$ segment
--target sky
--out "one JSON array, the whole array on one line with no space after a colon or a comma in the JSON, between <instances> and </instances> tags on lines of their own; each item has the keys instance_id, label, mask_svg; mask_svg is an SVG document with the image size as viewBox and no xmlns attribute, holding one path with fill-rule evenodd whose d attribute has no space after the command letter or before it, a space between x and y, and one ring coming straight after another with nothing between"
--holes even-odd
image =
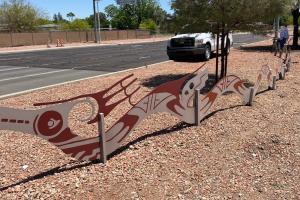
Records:
<instances>
[{"instance_id":1,"label":"sky","mask_svg":"<svg viewBox=\"0 0 300 200\"><path fill-rule=\"evenodd\" d=\"M83 18L87 17L92 14L93 10L93 7L92 0L26 0L28 1L33 5L38 8L42 10L52 19L53 15L56 13L60 12L64 18L68 18L66 16L67 13L72 12L76 15L77 18ZM172 13L170 6L170 0L158 0L158 1L163 9L167 11L168 13ZM110 4L115 4L115 0L100 0L99 7L100 5L100 10L103 11L106 6Z\"/></svg>"}]
</instances>

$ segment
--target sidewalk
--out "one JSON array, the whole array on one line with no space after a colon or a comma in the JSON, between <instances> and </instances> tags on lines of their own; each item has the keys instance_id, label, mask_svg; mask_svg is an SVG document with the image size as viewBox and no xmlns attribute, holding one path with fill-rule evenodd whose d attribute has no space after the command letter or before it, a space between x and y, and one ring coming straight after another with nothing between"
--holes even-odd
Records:
<instances>
[{"instance_id":1,"label":"sidewalk","mask_svg":"<svg viewBox=\"0 0 300 200\"><path fill-rule=\"evenodd\" d=\"M29 52L35 51L50 50L64 49L77 48L94 47L99 46L118 45L129 44L142 43L146 43L164 41L168 40L171 37L165 36L158 36L160 37L156 37L144 39L136 39L120 40L102 41L101 44L91 43L70 43L64 44L64 47L56 47L56 45L55 44L51 44L49 49L46 45L22 46L16 47L6 47L0 48L0 54L7 53Z\"/></svg>"}]
</instances>

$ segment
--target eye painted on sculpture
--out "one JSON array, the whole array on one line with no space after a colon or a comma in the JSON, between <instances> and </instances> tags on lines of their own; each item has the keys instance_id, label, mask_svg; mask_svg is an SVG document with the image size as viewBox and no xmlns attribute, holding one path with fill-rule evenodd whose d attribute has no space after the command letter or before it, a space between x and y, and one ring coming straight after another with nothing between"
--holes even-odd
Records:
<instances>
[{"instance_id":1,"label":"eye painted on sculpture","mask_svg":"<svg viewBox=\"0 0 300 200\"><path fill-rule=\"evenodd\" d=\"M35 124L35 132L38 134L49 137L55 135L59 133L63 127L63 118L61 114L56 111L48 111L44 113L38 118L36 123Z\"/></svg>"},{"instance_id":2,"label":"eye painted on sculpture","mask_svg":"<svg viewBox=\"0 0 300 200\"><path fill-rule=\"evenodd\" d=\"M193 89L195 85L193 84L195 83L192 83L189 85L190 89Z\"/></svg>"},{"instance_id":3,"label":"eye painted on sculpture","mask_svg":"<svg viewBox=\"0 0 300 200\"><path fill-rule=\"evenodd\" d=\"M61 120L58 120L50 119L48 123L49 130L50 129L52 129L59 125L60 121Z\"/></svg>"},{"instance_id":4,"label":"eye painted on sculpture","mask_svg":"<svg viewBox=\"0 0 300 200\"><path fill-rule=\"evenodd\" d=\"M189 95L189 91L187 89L185 92L185 95Z\"/></svg>"}]
</instances>

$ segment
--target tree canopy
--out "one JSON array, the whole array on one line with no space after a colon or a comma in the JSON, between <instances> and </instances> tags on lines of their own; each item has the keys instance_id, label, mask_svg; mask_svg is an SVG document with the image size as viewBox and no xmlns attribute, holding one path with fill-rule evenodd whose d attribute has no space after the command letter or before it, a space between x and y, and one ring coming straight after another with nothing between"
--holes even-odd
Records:
<instances>
[{"instance_id":1,"label":"tree canopy","mask_svg":"<svg viewBox=\"0 0 300 200\"><path fill-rule=\"evenodd\" d=\"M33 6L28 2L24 0L4 0L0 5L0 20L1 24L4 24L9 31L14 32L30 31L34 31L39 22L42 17L42 12L38 9Z\"/></svg>"},{"instance_id":2,"label":"tree canopy","mask_svg":"<svg viewBox=\"0 0 300 200\"><path fill-rule=\"evenodd\" d=\"M210 32L217 33L217 38L221 33L221 78L227 75L227 64L228 40L226 40L230 31L237 30L245 30L254 32L271 29L274 18L283 14L284 14L291 0L217 0L172 0L172 7L175 12L175 29L179 32ZM216 80L218 80L218 51L217 49L216 64Z\"/></svg>"},{"instance_id":3,"label":"tree canopy","mask_svg":"<svg viewBox=\"0 0 300 200\"><path fill-rule=\"evenodd\" d=\"M177 29L181 29L184 31L201 31L209 29L209 23L216 23L225 24L227 29L232 30L243 30L256 31L263 28L262 24L267 25L272 24L275 17L283 14L286 10L290 0L259 0L261 1L253 0L172 0L172 8L174 9L176 18Z\"/></svg>"},{"instance_id":4,"label":"tree canopy","mask_svg":"<svg viewBox=\"0 0 300 200\"><path fill-rule=\"evenodd\" d=\"M148 26L151 19L154 22L156 26L159 26L163 20L164 20L167 13L162 9L157 1L158 0L137 0L135 4L126 4L122 6L116 6L112 4L106 7L105 10L109 19L111 20L111 23L114 28L123 29L135 29L139 28L142 23L144 28L147 21ZM153 28L153 24L150 26Z\"/></svg>"},{"instance_id":5,"label":"tree canopy","mask_svg":"<svg viewBox=\"0 0 300 200\"><path fill-rule=\"evenodd\" d=\"M66 15L69 19L69 21L73 21L73 19L75 16L76 15L72 12L70 12Z\"/></svg>"},{"instance_id":6,"label":"tree canopy","mask_svg":"<svg viewBox=\"0 0 300 200\"><path fill-rule=\"evenodd\" d=\"M68 30L76 31L80 31L89 30L91 28L87 21L85 20L80 19L76 19L69 23L66 23L63 25L63 29Z\"/></svg>"},{"instance_id":7,"label":"tree canopy","mask_svg":"<svg viewBox=\"0 0 300 200\"><path fill-rule=\"evenodd\" d=\"M109 22L107 18L105 13L101 12L99 13L100 23L101 28L108 28L109 26ZM85 19L88 23L90 26L94 28L94 15L90 15L89 17L85 18Z\"/></svg>"}]
</instances>

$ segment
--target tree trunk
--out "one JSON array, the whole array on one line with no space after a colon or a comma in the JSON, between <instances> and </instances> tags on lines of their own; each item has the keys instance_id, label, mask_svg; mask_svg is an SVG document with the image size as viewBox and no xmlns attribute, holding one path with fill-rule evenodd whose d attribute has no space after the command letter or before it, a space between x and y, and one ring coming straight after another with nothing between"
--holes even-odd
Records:
<instances>
[{"instance_id":1,"label":"tree trunk","mask_svg":"<svg viewBox=\"0 0 300 200\"><path fill-rule=\"evenodd\" d=\"M292 10L293 19L294 31L293 36L294 34L293 39L293 47L298 47L298 43L299 33L298 28L299 30L299 25L298 20L300 15L299 8Z\"/></svg>"},{"instance_id":2,"label":"tree trunk","mask_svg":"<svg viewBox=\"0 0 300 200\"><path fill-rule=\"evenodd\" d=\"M230 48L230 44L228 43L229 41L228 37L229 39L229 32L227 32L225 38L226 42L225 46L226 44L225 49L225 76L227 76L227 72L228 62L228 48Z\"/></svg>"},{"instance_id":3,"label":"tree trunk","mask_svg":"<svg viewBox=\"0 0 300 200\"><path fill-rule=\"evenodd\" d=\"M221 78L220 76L221 80L225 75L225 26L226 25L222 24L221 31L222 31L221 36Z\"/></svg>"},{"instance_id":4,"label":"tree trunk","mask_svg":"<svg viewBox=\"0 0 300 200\"><path fill-rule=\"evenodd\" d=\"M216 52L216 67L215 80L216 84L219 80L219 46L220 32L219 25L218 23L217 30L217 40L216 38L217 43Z\"/></svg>"}]
</instances>

